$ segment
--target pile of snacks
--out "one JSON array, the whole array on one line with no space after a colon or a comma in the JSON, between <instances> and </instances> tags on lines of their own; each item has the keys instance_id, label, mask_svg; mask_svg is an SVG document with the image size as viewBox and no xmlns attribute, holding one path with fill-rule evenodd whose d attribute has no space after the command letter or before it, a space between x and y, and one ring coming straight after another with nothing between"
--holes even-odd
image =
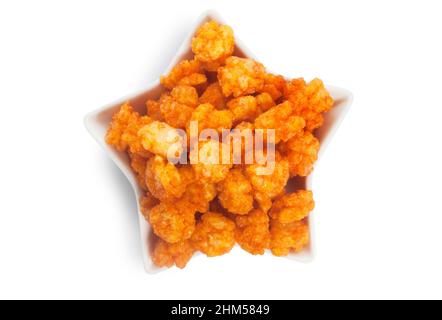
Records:
<instances>
[{"instance_id":1,"label":"pile of snacks","mask_svg":"<svg viewBox=\"0 0 442 320\"><path fill-rule=\"evenodd\" d=\"M254 60L234 56L235 44L233 32L230 27L211 21L200 27L192 41L193 60L182 61L167 75L160 79L165 91L158 100L146 101L146 112L142 114L135 112L128 101L114 116L106 137L107 143L129 156L132 167L145 194L140 201L143 214L151 225L156 238L152 256L154 263L161 268L175 266L184 268L195 252L199 251L211 257L227 254L237 243L245 250L255 255L262 254L269 249L275 256L285 256L292 252L299 252L309 244L307 217L314 207L312 191L300 190L291 194L286 193L285 188L290 178L309 176L317 159L320 144L313 132L323 124L323 113L332 109L333 101L320 79L315 79L308 83L301 79L287 80L281 76L268 73L262 64ZM275 168L269 175L260 175L263 163L239 164L229 163L192 162L185 164L175 164L168 160L171 153L179 157L185 154L188 159L191 152L179 132L183 131L189 133L191 121L198 121L198 130L211 129L220 133L225 129L275 130ZM198 144L197 156L211 155L213 147L220 147L221 142L208 139Z\"/></svg>"}]
</instances>

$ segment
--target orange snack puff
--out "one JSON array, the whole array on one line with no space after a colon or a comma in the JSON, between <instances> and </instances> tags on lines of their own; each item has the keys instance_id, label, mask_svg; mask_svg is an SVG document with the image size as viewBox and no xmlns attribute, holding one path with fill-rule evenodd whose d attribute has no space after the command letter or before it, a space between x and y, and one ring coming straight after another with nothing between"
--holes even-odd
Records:
<instances>
[{"instance_id":1,"label":"orange snack puff","mask_svg":"<svg viewBox=\"0 0 442 320\"><path fill-rule=\"evenodd\" d=\"M258 202L259 206L264 212L268 212L272 205L272 199L283 193L285 187L289 178L289 165L287 160L282 158L277 152L273 165L275 169L269 174L261 174L260 171L267 167L268 169L268 163L264 165L256 163L246 167L246 173L252 185L254 192L254 199Z\"/></svg>"},{"instance_id":2,"label":"orange snack puff","mask_svg":"<svg viewBox=\"0 0 442 320\"><path fill-rule=\"evenodd\" d=\"M199 213L204 213L209 211L209 207L210 203L217 195L217 190L215 184L207 181L201 180L197 180L192 183L188 185L182 199L186 199L192 206L194 206Z\"/></svg>"},{"instance_id":3,"label":"orange snack puff","mask_svg":"<svg viewBox=\"0 0 442 320\"><path fill-rule=\"evenodd\" d=\"M150 152L146 152L138 135L139 130L145 126L152 123L152 119L147 116L141 116L136 118L133 122L129 122L128 126L124 132L121 138L123 143L127 144L130 152L134 154L138 154L146 157L150 157Z\"/></svg>"},{"instance_id":4,"label":"orange snack puff","mask_svg":"<svg viewBox=\"0 0 442 320\"><path fill-rule=\"evenodd\" d=\"M246 167L246 172L249 179L255 191L266 194L272 199L279 195L283 192L289 178L289 164L287 160L281 157L280 153L276 153L274 165L274 169L270 174L260 174L260 170L266 167L267 165L255 163Z\"/></svg>"},{"instance_id":5,"label":"orange snack puff","mask_svg":"<svg viewBox=\"0 0 442 320\"><path fill-rule=\"evenodd\" d=\"M197 179L195 172L191 166L184 166L179 169L182 178L185 182L187 186L182 198L189 202L195 208L197 212L204 213L208 211L210 203L217 195L217 190L215 184L204 179Z\"/></svg>"},{"instance_id":6,"label":"orange snack puff","mask_svg":"<svg viewBox=\"0 0 442 320\"><path fill-rule=\"evenodd\" d=\"M138 135L140 139L142 145L144 149L162 157L166 158L170 156L174 158L179 158L184 150L184 146L185 142L183 138L178 131L174 128L165 123L157 121L155 121L143 127L138 131Z\"/></svg>"},{"instance_id":7,"label":"orange snack puff","mask_svg":"<svg viewBox=\"0 0 442 320\"><path fill-rule=\"evenodd\" d=\"M255 97L256 99L257 106L260 111L261 112L265 112L277 105L276 104L270 94L266 92L263 92Z\"/></svg>"},{"instance_id":8,"label":"orange snack puff","mask_svg":"<svg viewBox=\"0 0 442 320\"><path fill-rule=\"evenodd\" d=\"M261 210L266 213L271 209L272 205L272 198L268 195L265 193L257 191L254 191L254 198L256 201L260 209Z\"/></svg>"},{"instance_id":9,"label":"orange snack puff","mask_svg":"<svg viewBox=\"0 0 442 320\"><path fill-rule=\"evenodd\" d=\"M206 129L213 129L221 133L223 129L231 129L233 124L233 113L229 110L217 110L213 105L209 104L201 104L194 110L191 116L190 121L197 122L198 126L198 133ZM187 130L189 137L189 126Z\"/></svg>"},{"instance_id":10,"label":"orange snack puff","mask_svg":"<svg viewBox=\"0 0 442 320\"><path fill-rule=\"evenodd\" d=\"M199 101L200 104L209 104L213 105L216 109L220 110L225 109L226 105L226 99L218 82L209 85L203 93L200 98Z\"/></svg>"},{"instance_id":11,"label":"orange snack puff","mask_svg":"<svg viewBox=\"0 0 442 320\"><path fill-rule=\"evenodd\" d=\"M308 225L303 221L297 221L290 224L282 224L276 220L271 220L271 243L270 247L273 255L278 256L287 256L291 251L298 252L302 250L309 242L309 234Z\"/></svg>"},{"instance_id":12,"label":"orange snack puff","mask_svg":"<svg viewBox=\"0 0 442 320\"><path fill-rule=\"evenodd\" d=\"M143 126L152 122L152 119L146 116L142 116L133 110L129 103L125 103L120 109L119 112L114 115L106 136L107 143L114 146L119 151L126 151L127 149L134 154L138 153L142 155L148 156L148 152L142 147L140 140L138 136L138 132Z\"/></svg>"},{"instance_id":13,"label":"orange snack puff","mask_svg":"<svg viewBox=\"0 0 442 320\"><path fill-rule=\"evenodd\" d=\"M266 213L260 210L253 210L248 215L236 217L236 229L235 238L242 249L254 255L262 255L270 245L269 217Z\"/></svg>"},{"instance_id":14,"label":"orange snack puff","mask_svg":"<svg viewBox=\"0 0 442 320\"><path fill-rule=\"evenodd\" d=\"M218 183L225 179L233 165L231 162L231 150L228 146L213 140L209 140L207 141L199 142L198 147L198 152L195 151L190 153L190 160L194 169L197 178L211 183ZM227 160L225 164L222 160L223 157Z\"/></svg>"},{"instance_id":15,"label":"orange snack puff","mask_svg":"<svg viewBox=\"0 0 442 320\"><path fill-rule=\"evenodd\" d=\"M302 220L308 216L310 212L314 209L315 204L313 199L313 195L311 191L304 190L300 190L295 193L284 195L278 198L274 201L273 206L270 212L270 216L274 219L283 224L289 224L298 221Z\"/></svg>"},{"instance_id":16,"label":"orange snack puff","mask_svg":"<svg viewBox=\"0 0 442 320\"><path fill-rule=\"evenodd\" d=\"M266 74L264 81L264 85L261 91L264 93L268 93L272 98L275 101L282 97L286 89L286 80L281 76L270 74Z\"/></svg>"},{"instance_id":17,"label":"orange snack puff","mask_svg":"<svg viewBox=\"0 0 442 320\"><path fill-rule=\"evenodd\" d=\"M149 100L146 102L146 106L147 114L152 120L157 121L164 122L164 118L161 112L160 105L159 101Z\"/></svg>"},{"instance_id":18,"label":"orange snack puff","mask_svg":"<svg viewBox=\"0 0 442 320\"><path fill-rule=\"evenodd\" d=\"M308 176L313 170L313 164L317 161L320 144L318 140L312 133L308 132L303 132L296 135L281 146L281 148L285 154L289 163L291 176Z\"/></svg>"},{"instance_id":19,"label":"orange snack puff","mask_svg":"<svg viewBox=\"0 0 442 320\"><path fill-rule=\"evenodd\" d=\"M207 71L216 71L219 66L233 53L235 44L233 31L229 26L221 25L214 21L210 21L200 27L192 41L192 50L195 55L195 59L201 62Z\"/></svg>"},{"instance_id":20,"label":"orange snack puff","mask_svg":"<svg viewBox=\"0 0 442 320\"><path fill-rule=\"evenodd\" d=\"M172 98L179 103L185 105L192 107L196 107L198 104L198 94L197 90L193 87L184 85L180 85L172 89L171 94Z\"/></svg>"},{"instance_id":21,"label":"orange snack puff","mask_svg":"<svg viewBox=\"0 0 442 320\"><path fill-rule=\"evenodd\" d=\"M172 90L170 94L163 94L159 101L160 107L160 111L162 116L166 123L175 128L180 128L184 129L189 121L192 115L193 110L195 109L198 103L198 95L197 91L194 87L181 85L176 87Z\"/></svg>"},{"instance_id":22,"label":"orange snack puff","mask_svg":"<svg viewBox=\"0 0 442 320\"><path fill-rule=\"evenodd\" d=\"M227 107L233 112L234 119L237 123L243 121L253 121L260 113L255 97L251 96L245 96L241 97L235 98L228 102Z\"/></svg>"},{"instance_id":23,"label":"orange snack puff","mask_svg":"<svg viewBox=\"0 0 442 320\"><path fill-rule=\"evenodd\" d=\"M241 164L249 163L253 163L254 159L254 144L255 140L254 131L254 127L252 123L248 122L240 122L229 135L227 141L231 142L232 148L232 156L235 162L233 163L238 164L238 159L241 159Z\"/></svg>"},{"instance_id":24,"label":"orange snack puff","mask_svg":"<svg viewBox=\"0 0 442 320\"><path fill-rule=\"evenodd\" d=\"M185 201L181 201L169 202L165 201L160 203L148 211L148 220L150 223L154 232L158 237L171 244L177 243L189 239L192 235L195 229L195 212L192 207Z\"/></svg>"},{"instance_id":25,"label":"orange snack puff","mask_svg":"<svg viewBox=\"0 0 442 320\"><path fill-rule=\"evenodd\" d=\"M152 259L155 264L159 267L165 267L169 268L175 265L183 270L194 254L194 250L189 240L187 240L172 244L166 242L161 239L157 239L154 250L152 255Z\"/></svg>"},{"instance_id":26,"label":"orange snack puff","mask_svg":"<svg viewBox=\"0 0 442 320\"><path fill-rule=\"evenodd\" d=\"M240 168L234 168L229 172L227 176L223 181L218 184L219 195L218 195L220 204L231 213L241 215L245 215L253 209L253 200L252 185L243 173Z\"/></svg>"},{"instance_id":27,"label":"orange snack puff","mask_svg":"<svg viewBox=\"0 0 442 320\"><path fill-rule=\"evenodd\" d=\"M218 213L208 212L203 215L200 222L197 225L191 239L193 247L210 257L213 257L223 255L231 251L235 244L235 223L223 215Z\"/></svg>"},{"instance_id":28,"label":"orange snack puff","mask_svg":"<svg viewBox=\"0 0 442 320\"><path fill-rule=\"evenodd\" d=\"M226 64L218 70L218 79L224 94L227 97L232 96L237 97L254 93L261 90L264 86L264 80L266 75L264 66L260 63L253 60L232 56L226 60Z\"/></svg>"},{"instance_id":29,"label":"orange snack puff","mask_svg":"<svg viewBox=\"0 0 442 320\"><path fill-rule=\"evenodd\" d=\"M161 97L160 102L160 110L165 123L169 125L174 128L185 128L188 122L192 115L194 108L187 105L181 104L175 100L169 95L166 94Z\"/></svg>"},{"instance_id":30,"label":"orange snack puff","mask_svg":"<svg viewBox=\"0 0 442 320\"><path fill-rule=\"evenodd\" d=\"M305 126L305 120L301 117L292 115L292 105L287 101L270 109L255 119L254 125L256 129L275 129L275 143L279 143L281 141L287 141L298 133L302 131Z\"/></svg>"},{"instance_id":31,"label":"orange snack puff","mask_svg":"<svg viewBox=\"0 0 442 320\"><path fill-rule=\"evenodd\" d=\"M288 84L287 91L285 94L287 98L293 105L294 114L298 115L304 118L306 122L306 129L311 131L322 126L324 120L322 113L329 111L333 105L333 99L325 88L323 82L318 79L314 79L307 85L303 79L294 79Z\"/></svg>"},{"instance_id":32,"label":"orange snack puff","mask_svg":"<svg viewBox=\"0 0 442 320\"><path fill-rule=\"evenodd\" d=\"M172 201L181 197L185 191L186 185L182 178L178 169L171 163L159 156L155 156L148 161L145 174L147 187L151 194L158 199L165 201L169 200Z\"/></svg>"},{"instance_id":33,"label":"orange snack puff","mask_svg":"<svg viewBox=\"0 0 442 320\"><path fill-rule=\"evenodd\" d=\"M125 103L120 109L113 117L108 129L106 137L106 142L110 145L114 146L118 151L126 151L128 145L122 140L122 136L125 131L130 123L135 122L139 116L132 108L129 103Z\"/></svg>"},{"instance_id":34,"label":"orange snack puff","mask_svg":"<svg viewBox=\"0 0 442 320\"><path fill-rule=\"evenodd\" d=\"M199 61L193 60L184 60L175 66L170 73L166 76L161 77L161 83L165 88L169 89L173 89L175 86L180 85L197 86L203 84L207 82L207 77L206 77Z\"/></svg>"}]
</instances>

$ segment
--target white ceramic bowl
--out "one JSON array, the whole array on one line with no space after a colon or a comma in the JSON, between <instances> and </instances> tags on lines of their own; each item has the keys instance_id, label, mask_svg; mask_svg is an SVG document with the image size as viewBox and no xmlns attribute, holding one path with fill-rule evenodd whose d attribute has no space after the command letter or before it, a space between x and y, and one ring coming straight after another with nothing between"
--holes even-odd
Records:
<instances>
[{"instance_id":1,"label":"white ceramic bowl","mask_svg":"<svg viewBox=\"0 0 442 320\"><path fill-rule=\"evenodd\" d=\"M125 101L130 101L132 106L138 111L144 113L145 107L145 102L149 99L157 99L164 90L161 86L158 79L141 92L136 93L125 97L119 100L89 114L85 118L85 124L87 129L90 133L103 148L110 157L122 171L130 182L138 200L143 195L143 191L138 186L135 174L132 172L127 154L118 152L113 148L106 144L105 137L107 129L113 115ZM325 114L325 122L323 126L314 133L321 142L321 146L319 157L323 154L326 147L343 119L351 104L352 100L352 95L349 91L336 87L326 86L335 101L334 108L329 112ZM210 20L214 20L220 23L225 23L221 17L215 12L211 11L207 11L197 20L190 32L181 46L177 54L165 72L166 75L179 61L193 57L190 47L191 40L197 29L204 23ZM142 215L138 203L138 212L143 254L143 259L146 272L153 274L163 270L155 266L151 259L151 255L153 235L151 228ZM313 211L308 218L311 237L310 244L302 252L290 255L289 259L305 262L312 261L314 254L314 219L315 215ZM312 189L312 174L309 177L300 179L293 179L289 182L288 190L291 191L302 188ZM235 55L253 58L255 58L236 36L236 44Z\"/></svg>"}]
</instances>

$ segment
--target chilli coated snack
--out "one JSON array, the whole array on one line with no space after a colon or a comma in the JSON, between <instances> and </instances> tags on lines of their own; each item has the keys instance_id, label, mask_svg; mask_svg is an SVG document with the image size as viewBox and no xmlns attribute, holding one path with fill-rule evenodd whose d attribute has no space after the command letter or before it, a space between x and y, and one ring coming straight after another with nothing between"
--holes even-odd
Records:
<instances>
[{"instance_id":1,"label":"chilli coated snack","mask_svg":"<svg viewBox=\"0 0 442 320\"><path fill-rule=\"evenodd\" d=\"M158 99L146 101L146 108L142 113L136 112L129 101L114 115L105 140L118 151L127 153L132 168L145 195L139 200L142 212L156 236L152 257L154 263L160 267L185 267L197 250L210 257L228 254L236 244L253 255L260 255L269 250L276 256L285 256L292 252L299 252L309 244L308 215L315 207L312 191L298 190L292 193L285 192L289 178L306 176L310 174L317 159L320 145L314 131L324 123L323 114L332 108L333 100L321 80L287 79L282 76L268 73L262 64L251 59L235 56L235 43L233 31L230 27L211 20L201 26L192 40L193 59L181 61L160 81L165 90ZM259 131L266 145L259 150L266 161L258 161L256 143L235 148L230 144L214 139L213 135L223 135L232 140L235 132L241 134L249 131L252 142L257 141ZM194 131L208 133L195 144L190 143ZM245 142L245 134L237 141Z\"/></svg>"}]
</instances>

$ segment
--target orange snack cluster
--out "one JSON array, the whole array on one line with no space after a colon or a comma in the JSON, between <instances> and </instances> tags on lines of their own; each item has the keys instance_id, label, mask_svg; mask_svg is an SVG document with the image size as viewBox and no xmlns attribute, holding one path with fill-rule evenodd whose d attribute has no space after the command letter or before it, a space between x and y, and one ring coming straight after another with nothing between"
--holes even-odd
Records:
<instances>
[{"instance_id":1,"label":"orange snack cluster","mask_svg":"<svg viewBox=\"0 0 442 320\"><path fill-rule=\"evenodd\" d=\"M161 83L164 87L168 89L172 89L178 85L183 85L196 86L204 84L207 82L207 78L203 71L202 66L200 62L196 60L184 60L174 67L170 74L166 76L161 77Z\"/></svg>"},{"instance_id":2,"label":"orange snack cluster","mask_svg":"<svg viewBox=\"0 0 442 320\"><path fill-rule=\"evenodd\" d=\"M270 231L269 226L270 220L268 215L263 210L252 210L248 215L236 217L236 223L237 227L236 232L236 240L241 247L246 251L254 255L262 255L270 245Z\"/></svg>"},{"instance_id":3,"label":"orange snack cluster","mask_svg":"<svg viewBox=\"0 0 442 320\"><path fill-rule=\"evenodd\" d=\"M223 92L226 97L234 96L235 98L243 95L252 94L263 89L264 87L266 72L264 66L260 63L254 60L236 57L232 56L226 60L225 66L218 69L218 78Z\"/></svg>"},{"instance_id":4,"label":"orange snack cluster","mask_svg":"<svg viewBox=\"0 0 442 320\"><path fill-rule=\"evenodd\" d=\"M313 79L310 83L306 83L304 79L295 79L288 83L285 96L293 105L294 113L295 114L304 118L306 122L306 128L309 132L322 126L324 120L323 117L323 113L329 111L333 105L333 100L325 88L323 82L319 79Z\"/></svg>"},{"instance_id":5,"label":"orange snack cluster","mask_svg":"<svg viewBox=\"0 0 442 320\"><path fill-rule=\"evenodd\" d=\"M174 88L173 89L170 94L167 93L161 96L159 103L159 109L161 114L161 118L169 125L176 128L184 129L186 125L191 117L194 110L197 106L199 97L196 89L191 86L181 85Z\"/></svg>"},{"instance_id":6,"label":"orange snack cluster","mask_svg":"<svg viewBox=\"0 0 442 320\"><path fill-rule=\"evenodd\" d=\"M202 104L210 104L216 108L220 110L221 110L225 109L226 105L226 99L218 82L214 82L208 86L199 99L199 103Z\"/></svg>"},{"instance_id":7,"label":"orange snack cluster","mask_svg":"<svg viewBox=\"0 0 442 320\"><path fill-rule=\"evenodd\" d=\"M271 239L270 244L270 248L273 254L280 257L287 256L291 251L296 252L300 252L304 247L308 245L309 241L309 231L308 226L306 221L298 221L288 224L283 224L276 220L272 220L270 229Z\"/></svg>"},{"instance_id":8,"label":"orange snack cluster","mask_svg":"<svg viewBox=\"0 0 442 320\"><path fill-rule=\"evenodd\" d=\"M152 257L153 257L153 262L159 267L165 267L169 268L175 265L180 268L184 268L192 257L195 251L194 248L189 240L183 241L173 244L167 242L161 239L157 239Z\"/></svg>"},{"instance_id":9,"label":"orange snack cluster","mask_svg":"<svg viewBox=\"0 0 442 320\"><path fill-rule=\"evenodd\" d=\"M200 61L207 71L216 71L223 64L225 60L233 54L235 44L233 31L228 25L220 25L214 21L210 21L202 26L197 32L192 42L192 50L195 55L195 60Z\"/></svg>"},{"instance_id":10,"label":"orange snack cluster","mask_svg":"<svg viewBox=\"0 0 442 320\"><path fill-rule=\"evenodd\" d=\"M332 108L333 100L321 80L286 79L282 76L269 73L261 63L241 56L236 56L234 34L230 27L209 20L196 32L191 45L194 56L177 64L170 73L161 77L163 92L157 99L148 100L142 110L140 105L136 111L130 102L125 103L113 117L106 136L107 143L119 151L127 154L131 167L144 194L140 201L140 210L150 224L155 235L154 245L151 253L153 262L159 267L185 267L197 251L211 258L229 253L236 244L253 255L261 255L268 251L277 256L286 256L292 252L299 252L309 245L308 217L315 205L311 191L303 190L287 193L287 185L291 178L304 177L311 173L317 160L320 144L314 133L324 122L323 114ZM241 145L238 150L224 141L206 137L195 144L190 143L192 132L196 128L200 134L203 129L210 129L213 134L227 134L228 139L233 139L233 132L251 133L252 147ZM260 150L261 156L257 155L253 142L258 138L258 132L263 133L266 141L273 144ZM270 160L260 161L274 149L274 160L269 170ZM274 132L274 142L264 134ZM238 158L235 153L239 150L243 153ZM238 140L244 143L246 137L242 136ZM228 160L219 164L220 159Z\"/></svg>"},{"instance_id":11,"label":"orange snack cluster","mask_svg":"<svg viewBox=\"0 0 442 320\"><path fill-rule=\"evenodd\" d=\"M247 215L253 208L253 202L254 202L252 185L249 180L242 171L242 168L236 168L231 170L228 174L225 179L218 184L218 189L219 193L218 198L222 206L230 212L240 215Z\"/></svg>"},{"instance_id":12,"label":"orange snack cluster","mask_svg":"<svg viewBox=\"0 0 442 320\"><path fill-rule=\"evenodd\" d=\"M314 204L313 195L311 191L301 190L294 193L282 196L276 199L273 204L270 214L271 218L277 221L282 224L289 224L298 221L300 221L307 217L314 208Z\"/></svg>"},{"instance_id":13,"label":"orange snack cluster","mask_svg":"<svg viewBox=\"0 0 442 320\"><path fill-rule=\"evenodd\" d=\"M194 247L208 256L213 257L223 255L231 251L235 244L235 223L227 217L219 213L208 212L203 215L200 221L197 225L195 231L192 236L191 241Z\"/></svg>"},{"instance_id":14,"label":"orange snack cluster","mask_svg":"<svg viewBox=\"0 0 442 320\"><path fill-rule=\"evenodd\" d=\"M173 244L189 239L192 235L195 229L195 210L193 206L185 201L179 201L177 202L162 202L149 210L148 215L148 220L152 227L155 234L166 242Z\"/></svg>"}]
</instances>

